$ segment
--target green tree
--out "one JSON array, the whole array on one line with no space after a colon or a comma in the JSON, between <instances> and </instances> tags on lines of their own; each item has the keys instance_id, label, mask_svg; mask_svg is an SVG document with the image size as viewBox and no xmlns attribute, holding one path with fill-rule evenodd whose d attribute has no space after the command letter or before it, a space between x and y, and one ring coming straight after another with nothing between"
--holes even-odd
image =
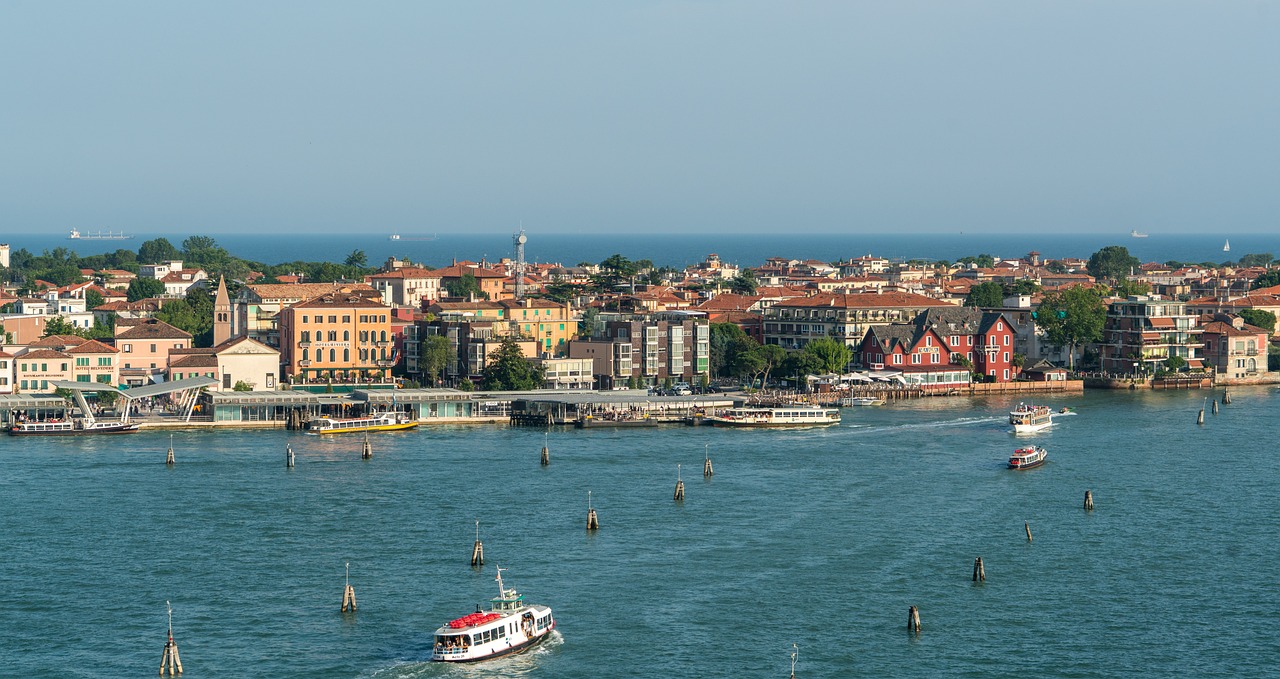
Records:
<instances>
[{"instance_id":1,"label":"green tree","mask_svg":"<svg viewBox=\"0 0 1280 679\"><path fill-rule=\"evenodd\" d=\"M126 291L126 297L128 301L133 302L143 299L158 297L164 295L166 290L164 284L157 279L141 277L138 277L131 281Z\"/></svg>"},{"instance_id":2,"label":"green tree","mask_svg":"<svg viewBox=\"0 0 1280 679\"><path fill-rule=\"evenodd\" d=\"M1040 306L1033 315L1037 326L1043 330L1048 341L1054 346L1070 348L1071 369L1074 369L1074 353L1078 346L1102 340L1106 311L1105 305L1097 293L1081 286L1074 286L1065 290L1048 293L1044 296Z\"/></svg>"},{"instance_id":3,"label":"green tree","mask_svg":"<svg viewBox=\"0 0 1280 679\"><path fill-rule=\"evenodd\" d=\"M1164 362L1165 367L1169 370L1175 372L1179 371L1187 365L1186 359L1181 356L1174 355L1167 358Z\"/></svg>"},{"instance_id":4,"label":"green tree","mask_svg":"<svg viewBox=\"0 0 1280 679\"><path fill-rule=\"evenodd\" d=\"M766 367L766 361L760 350L760 345L744 333L730 344L726 353L727 369L731 375L741 378L751 378L754 383L754 376L762 373Z\"/></svg>"},{"instance_id":5,"label":"green tree","mask_svg":"<svg viewBox=\"0 0 1280 679\"><path fill-rule=\"evenodd\" d=\"M1238 314L1247 324L1267 330L1269 334L1275 333L1276 328L1277 317L1274 313L1261 309L1244 309Z\"/></svg>"},{"instance_id":6,"label":"green tree","mask_svg":"<svg viewBox=\"0 0 1280 679\"><path fill-rule=\"evenodd\" d=\"M1121 279L1116 284L1114 288L1115 294L1120 297L1125 298L1132 296L1149 294L1151 291L1151 285L1144 281L1128 279Z\"/></svg>"},{"instance_id":7,"label":"green tree","mask_svg":"<svg viewBox=\"0 0 1280 679\"><path fill-rule=\"evenodd\" d=\"M1049 272L1058 274L1068 273L1068 267L1060 261L1054 260L1047 263L1045 267Z\"/></svg>"},{"instance_id":8,"label":"green tree","mask_svg":"<svg viewBox=\"0 0 1280 679\"><path fill-rule=\"evenodd\" d=\"M476 298L488 300L488 294L482 291L481 287L476 277L472 273L468 272L462 275L458 280L451 280L445 284L446 291L453 297L470 298L473 294Z\"/></svg>"},{"instance_id":9,"label":"green tree","mask_svg":"<svg viewBox=\"0 0 1280 679\"><path fill-rule=\"evenodd\" d=\"M180 259L182 254L165 238L158 238L143 242L139 248L137 257L141 263L150 264L160 263L164 261Z\"/></svg>"},{"instance_id":10,"label":"green tree","mask_svg":"<svg viewBox=\"0 0 1280 679\"><path fill-rule=\"evenodd\" d=\"M448 363L449 355L449 342L446 337L439 335L429 335L422 342L419 364L426 379L433 385L441 378Z\"/></svg>"},{"instance_id":11,"label":"green tree","mask_svg":"<svg viewBox=\"0 0 1280 679\"><path fill-rule=\"evenodd\" d=\"M731 361L730 350L734 343L740 339L748 337L741 327L731 323L714 323L710 325L709 344L709 370L714 375L725 377L733 375L728 367Z\"/></svg>"},{"instance_id":12,"label":"green tree","mask_svg":"<svg viewBox=\"0 0 1280 679\"><path fill-rule=\"evenodd\" d=\"M758 288L758 282L752 269L742 269L740 273L730 281L730 288L733 293L744 295L754 295Z\"/></svg>"},{"instance_id":13,"label":"green tree","mask_svg":"<svg viewBox=\"0 0 1280 679\"><path fill-rule=\"evenodd\" d=\"M86 309L90 310L90 311L105 303L103 295L95 290L90 289L85 291Z\"/></svg>"},{"instance_id":14,"label":"green tree","mask_svg":"<svg viewBox=\"0 0 1280 679\"><path fill-rule=\"evenodd\" d=\"M1042 286L1029 279L1018 279L1011 284L1004 287L1005 296L1020 295L1030 295L1038 293L1042 291Z\"/></svg>"},{"instance_id":15,"label":"green tree","mask_svg":"<svg viewBox=\"0 0 1280 679\"><path fill-rule=\"evenodd\" d=\"M1242 256L1239 261L1240 266L1245 267L1265 267L1275 260L1274 256L1270 253L1262 253L1258 254L1247 254Z\"/></svg>"},{"instance_id":16,"label":"green tree","mask_svg":"<svg viewBox=\"0 0 1280 679\"><path fill-rule=\"evenodd\" d=\"M1140 260L1130 254L1125 246L1107 246L1094 253L1090 258L1086 267L1089 274L1099 281L1118 281L1123 279L1140 266Z\"/></svg>"},{"instance_id":17,"label":"green tree","mask_svg":"<svg viewBox=\"0 0 1280 679\"><path fill-rule=\"evenodd\" d=\"M798 385L800 380L807 376L825 372L822 361L812 353L801 351L790 351L778 370L782 374L796 379Z\"/></svg>"},{"instance_id":18,"label":"green tree","mask_svg":"<svg viewBox=\"0 0 1280 679\"><path fill-rule=\"evenodd\" d=\"M1280 269L1271 269L1254 280L1252 285L1252 289L1258 289L1280 285Z\"/></svg>"},{"instance_id":19,"label":"green tree","mask_svg":"<svg viewBox=\"0 0 1280 679\"><path fill-rule=\"evenodd\" d=\"M474 391L475 387L474 383L468 378L464 377L459 380L457 385L457 389L461 391L468 392Z\"/></svg>"},{"instance_id":20,"label":"green tree","mask_svg":"<svg viewBox=\"0 0 1280 679\"><path fill-rule=\"evenodd\" d=\"M1002 308L1005 291L1001 284L993 281L988 281L971 286L964 302L964 306L983 308Z\"/></svg>"},{"instance_id":21,"label":"green tree","mask_svg":"<svg viewBox=\"0 0 1280 679\"><path fill-rule=\"evenodd\" d=\"M853 349L842 341L834 338L823 337L814 340L805 345L802 350L818 358L825 373L843 373L853 358Z\"/></svg>"},{"instance_id":22,"label":"green tree","mask_svg":"<svg viewBox=\"0 0 1280 679\"><path fill-rule=\"evenodd\" d=\"M211 313L207 315L199 313L184 299L176 299L165 302L159 311L154 314L155 318L191 334L194 346L210 346L212 333L212 317Z\"/></svg>"},{"instance_id":23,"label":"green tree","mask_svg":"<svg viewBox=\"0 0 1280 679\"><path fill-rule=\"evenodd\" d=\"M364 251L359 249L355 249L349 254L344 261L345 266L362 268L367 266L367 257Z\"/></svg>"},{"instance_id":24,"label":"green tree","mask_svg":"<svg viewBox=\"0 0 1280 679\"><path fill-rule=\"evenodd\" d=\"M638 272L636 264L620 254L614 254L599 263L600 274L594 278L594 282L597 288L603 291L612 291L625 282L631 282Z\"/></svg>"},{"instance_id":25,"label":"green tree","mask_svg":"<svg viewBox=\"0 0 1280 679\"><path fill-rule=\"evenodd\" d=\"M995 258L991 255L986 253L975 256L968 256L960 258L956 263L967 266L971 264L975 265L979 268L992 268L995 264Z\"/></svg>"},{"instance_id":26,"label":"green tree","mask_svg":"<svg viewBox=\"0 0 1280 679\"><path fill-rule=\"evenodd\" d=\"M544 381L544 369L526 359L517 341L512 336L500 339L500 346L490 357L489 363L483 372L483 388L487 390L514 391L526 391L540 388Z\"/></svg>"},{"instance_id":27,"label":"green tree","mask_svg":"<svg viewBox=\"0 0 1280 679\"><path fill-rule=\"evenodd\" d=\"M235 383L233 387L233 391L244 392L253 391L253 386L246 381L240 380Z\"/></svg>"},{"instance_id":28,"label":"green tree","mask_svg":"<svg viewBox=\"0 0 1280 679\"><path fill-rule=\"evenodd\" d=\"M54 335L84 336L84 331L78 328L61 316L53 316L47 318L45 323L42 337L46 337Z\"/></svg>"},{"instance_id":29,"label":"green tree","mask_svg":"<svg viewBox=\"0 0 1280 679\"><path fill-rule=\"evenodd\" d=\"M764 344L759 347L758 354L763 364L762 379L761 383L762 387L768 384L769 376L771 372L782 365L787 356L787 352L782 347L772 344Z\"/></svg>"}]
</instances>

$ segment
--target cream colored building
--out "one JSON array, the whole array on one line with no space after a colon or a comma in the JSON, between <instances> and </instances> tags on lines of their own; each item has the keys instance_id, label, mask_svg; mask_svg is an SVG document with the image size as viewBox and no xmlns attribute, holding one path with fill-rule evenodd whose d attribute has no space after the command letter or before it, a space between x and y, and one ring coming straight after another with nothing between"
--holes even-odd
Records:
<instances>
[{"instance_id":1,"label":"cream colored building","mask_svg":"<svg viewBox=\"0 0 1280 679\"><path fill-rule=\"evenodd\" d=\"M171 352L169 363L169 379L174 381L194 377L210 377L219 381L216 385L207 388L212 391L232 391L237 384L244 383L250 390L263 391L277 389L280 372L280 352L261 343L245 337L238 337L215 347L178 350Z\"/></svg>"}]
</instances>

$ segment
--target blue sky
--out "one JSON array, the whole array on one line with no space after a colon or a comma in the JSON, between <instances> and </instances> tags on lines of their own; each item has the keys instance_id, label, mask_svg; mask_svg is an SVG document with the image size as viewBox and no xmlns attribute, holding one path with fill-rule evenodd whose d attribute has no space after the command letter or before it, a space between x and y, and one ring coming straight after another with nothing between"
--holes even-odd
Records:
<instances>
[{"instance_id":1,"label":"blue sky","mask_svg":"<svg viewBox=\"0 0 1280 679\"><path fill-rule=\"evenodd\" d=\"M143 232L509 232L522 222L531 232L978 232L1025 231L1273 232L1280 220L1280 194L1274 187L1280 150L1280 4L1262 2L1106 1L1008 2L716 2L60 2L0 3L0 231L53 234L72 227Z\"/></svg>"}]
</instances>

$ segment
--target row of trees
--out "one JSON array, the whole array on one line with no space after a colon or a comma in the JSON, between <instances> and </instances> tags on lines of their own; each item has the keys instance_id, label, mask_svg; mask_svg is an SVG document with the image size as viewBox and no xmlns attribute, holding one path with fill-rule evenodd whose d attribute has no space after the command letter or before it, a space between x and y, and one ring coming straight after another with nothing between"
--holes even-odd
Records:
<instances>
[{"instance_id":1,"label":"row of trees","mask_svg":"<svg viewBox=\"0 0 1280 679\"><path fill-rule=\"evenodd\" d=\"M812 374L837 373L844 371L853 358L853 349L837 338L817 338L800 350L789 351L777 345L759 344L739 327L730 323L718 323L710 326L710 373L718 377L734 377L767 383L771 375L777 374L794 377Z\"/></svg>"}]
</instances>

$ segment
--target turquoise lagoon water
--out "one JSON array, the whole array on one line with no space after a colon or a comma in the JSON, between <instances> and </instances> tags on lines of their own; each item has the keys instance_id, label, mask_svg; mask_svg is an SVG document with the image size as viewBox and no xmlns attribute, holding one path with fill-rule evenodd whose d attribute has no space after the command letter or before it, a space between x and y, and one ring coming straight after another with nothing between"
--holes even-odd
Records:
<instances>
[{"instance_id":1,"label":"turquoise lagoon water","mask_svg":"<svg viewBox=\"0 0 1280 679\"><path fill-rule=\"evenodd\" d=\"M169 435L0 441L0 676L155 677L164 641L168 599L187 677L786 677L792 642L800 647L798 677L969 677L1262 676L1280 663L1277 537L1280 533L1280 476L1275 459L1277 391L1242 390L1201 428L1193 422L1207 392L1101 393L1042 399L1079 411L1044 434L1015 438L1004 421L1012 399L936 399L847 411L838 428L785 431L694 429L551 431L552 465L537 464L543 431L489 426L430 428L375 437L373 460L361 461L355 438L322 438L281 431L183 432L175 435L177 466L163 465ZM432 629L494 595L494 562L530 600L553 605L560 626L555 640L522 656L466 667L427 664ZM1002 464L1014 446L1031 440L1050 449L1047 465L1014 473ZM338 613L347 561L360 606L353 616ZM467 565L477 517L489 563L479 572ZM591 489L602 527L594 536L584 530L587 491ZM923 634L908 635L904 624L911 604L920 608ZM983 556L988 582L977 587L969 579L974 557ZM687 501L671 502L678 464L683 464ZM705 444L716 466L713 480L700 476ZM284 468L286 442L297 452L297 468ZM1095 494L1095 512L1080 509L1086 488Z\"/></svg>"}]
</instances>

